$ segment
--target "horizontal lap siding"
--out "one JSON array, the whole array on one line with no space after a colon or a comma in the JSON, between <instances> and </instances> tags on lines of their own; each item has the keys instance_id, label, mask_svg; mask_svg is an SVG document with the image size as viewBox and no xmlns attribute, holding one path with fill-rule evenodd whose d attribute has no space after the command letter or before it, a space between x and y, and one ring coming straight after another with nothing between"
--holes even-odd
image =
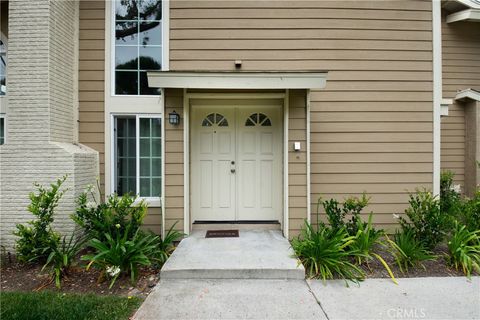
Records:
<instances>
[{"instance_id":1,"label":"horizontal lap siding","mask_svg":"<svg viewBox=\"0 0 480 320\"><path fill-rule=\"evenodd\" d=\"M182 90L166 90L165 94L166 104L165 114L167 115L171 112L176 111L180 116L181 120L179 126L174 126L165 121L165 211L165 227L167 231L176 222L175 229L183 232L184 222L184 167L183 134L184 117L183 110L183 94Z\"/></svg>"},{"instance_id":2,"label":"horizontal lap siding","mask_svg":"<svg viewBox=\"0 0 480 320\"><path fill-rule=\"evenodd\" d=\"M288 132L289 140L287 145L288 149L289 197L289 226L290 236L296 236L299 232L307 216L307 194L306 135L306 90L290 90L289 95L289 111ZM301 151L293 151L294 142L300 142L301 146Z\"/></svg>"},{"instance_id":3,"label":"horizontal lap siding","mask_svg":"<svg viewBox=\"0 0 480 320\"><path fill-rule=\"evenodd\" d=\"M79 142L92 148L99 152L100 164L100 180L103 194L104 191L105 163L104 151L105 147L104 124L104 76L105 54L105 1L102 1L80 0L79 43Z\"/></svg>"},{"instance_id":4,"label":"horizontal lap siding","mask_svg":"<svg viewBox=\"0 0 480 320\"><path fill-rule=\"evenodd\" d=\"M432 187L432 44L431 3L427 1L171 1L170 66L172 70L234 70L234 60L242 60L242 71L323 70L329 71L326 90L311 91L311 127L312 203L320 196L341 198L366 191L373 195L370 210L376 211L375 221L386 226L393 224L392 213L402 211L407 205L407 192L419 186ZM303 176L291 176L289 189L299 200L302 195ZM290 208L291 217L301 217L304 208ZM291 221L293 234L300 225L300 221ZM290 119L290 125L300 125L303 119ZM293 162L289 167L304 170Z\"/></svg>"},{"instance_id":5,"label":"horizontal lap siding","mask_svg":"<svg viewBox=\"0 0 480 320\"><path fill-rule=\"evenodd\" d=\"M480 30L474 22L456 22L448 25L445 20L447 14L444 13L442 21L442 42L443 74L443 98L453 99L457 91L469 88L480 90ZM449 116L442 117L441 136L441 166L442 170L450 170L456 173L455 181L463 186L465 181L465 111L463 103L455 103L449 107Z\"/></svg>"}]
</instances>

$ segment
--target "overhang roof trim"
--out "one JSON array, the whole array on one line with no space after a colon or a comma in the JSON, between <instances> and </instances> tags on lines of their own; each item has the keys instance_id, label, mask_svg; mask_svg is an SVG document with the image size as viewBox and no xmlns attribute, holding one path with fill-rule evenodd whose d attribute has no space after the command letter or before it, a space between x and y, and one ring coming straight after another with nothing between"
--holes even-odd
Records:
<instances>
[{"instance_id":1,"label":"overhang roof trim","mask_svg":"<svg viewBox=\"0 0 480 320\"><path fill-rule=\"evenodd\" d=\"M290 72L240 72L222 71L218 72L206 71L152 71L147 73L149 86L159 88L175 88L198 89L323 89L326 85L327 72L318 71Z\"/></svg>"}]
</instances>

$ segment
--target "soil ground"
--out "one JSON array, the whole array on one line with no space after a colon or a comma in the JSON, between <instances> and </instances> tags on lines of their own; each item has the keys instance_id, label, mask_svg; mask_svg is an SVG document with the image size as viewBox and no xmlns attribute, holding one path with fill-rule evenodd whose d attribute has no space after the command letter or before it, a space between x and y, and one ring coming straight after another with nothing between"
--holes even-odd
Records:
<instances>
[{"instance_id":1,"label":"soil ground","mask_svg":"<svg viewBox=\"0 0 480 320\"><path fill-rule=\"evenodd\" d=\"M144 297L148 294L158 281L159 270L154 268L144 268L139 270L139 275L136 283L132 284L129 276L119 277L111 289L109 289L110 281L102 278L99 270L92 268L87 271L84 264L72 268L67 276L61 281L61 289L57 289L51 275L47 274L47 270L41 271L42 267L40 264L28 265L23 264L13 261L4 261L0 271L1 291L28 291L57 290L61 292L78 293L93 293L103 295L109 295L113 294L123 296L132 296Z\"/></svg>"}]
</instances>

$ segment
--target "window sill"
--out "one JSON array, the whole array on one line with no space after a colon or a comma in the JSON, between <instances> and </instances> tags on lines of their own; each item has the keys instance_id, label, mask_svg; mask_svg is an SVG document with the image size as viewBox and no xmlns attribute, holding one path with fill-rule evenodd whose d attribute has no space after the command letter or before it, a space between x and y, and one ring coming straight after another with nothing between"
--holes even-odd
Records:
<instances>
[{"instance_id":1,"label":"window sill","mask_svg":"<svg viewBox=\"0 0 480 320\"><path fill-rule=\"evenodd\" d=\"M144 200L144 202L149 206L147 207L152 207L156 208L157 207L161 207L161 198L157 197L139 197L135 200L134 205L136 205L141 202L140 201Z\"/></svg>"}]
</instances>

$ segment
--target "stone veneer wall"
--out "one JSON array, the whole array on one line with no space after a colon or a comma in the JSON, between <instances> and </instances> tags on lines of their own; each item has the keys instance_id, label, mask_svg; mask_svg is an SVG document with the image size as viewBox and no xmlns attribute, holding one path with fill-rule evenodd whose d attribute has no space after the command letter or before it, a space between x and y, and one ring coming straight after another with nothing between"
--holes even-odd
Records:
<instances>
[{"instance_id":1,"label":"stone veneer wall","mask_svg":"<svg viewBox=\"0 0 480 320\"><path fill-rule=\"evenodd\" d=\"M23 223L32 219L32 215L26 209L29 203L28 194L35 189L31 183L38 182L46 186L65 174L69 175L64 187L69 189L59 205L55 221L55 230L63 234L67 233L73 229L73 224L69 216L75 210L75 199L87 184L94 183L98 173L98 152L75 142L77 104L76 85L78 71L76 54L78 37L78 2L70 1L28 0L10 0L9 5L9 42L7 131L8 139L6 144L0 147L0 243L10 251L13 247L15 239L12 233L17 223Z\"/></svg>"}]
</instances>

